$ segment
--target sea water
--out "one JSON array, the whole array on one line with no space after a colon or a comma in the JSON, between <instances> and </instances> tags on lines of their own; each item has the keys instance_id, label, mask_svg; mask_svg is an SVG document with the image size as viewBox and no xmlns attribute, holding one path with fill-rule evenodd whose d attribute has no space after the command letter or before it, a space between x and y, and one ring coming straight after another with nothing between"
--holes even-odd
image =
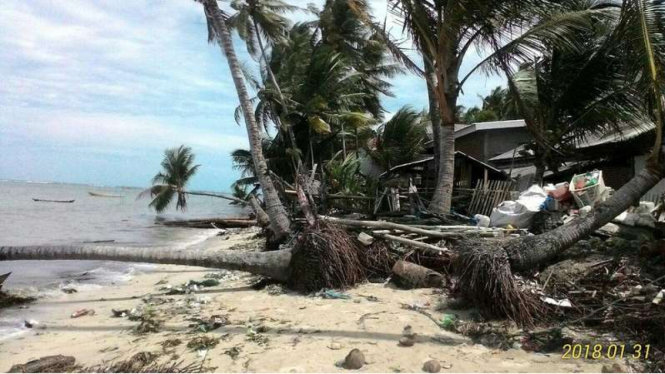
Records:
<instances>
[{"instance_id":1,"label":"sea water","mask_svg":"<svg viewBox=\"0 0 665 374\"><path fill-rule=\"evenodd\" d=\"M90 244L101 241L100 245L143 246L182 248L202 241L215 234L214 230L167 227L159 225L159 221L181 219L246 216L249 211L218 198L195 196L188 196L186 212L177 211L173 205L164 213L158 214L148 206L150 198L136 199L142 189L123 187L107 187L73 184L0 181L0 246ZM123 278L127 272L149 269L150 265L127 264L99 261L13 261L0 263L0 275L11 271L12 275L4 285L8 288L42 288L57 285L69 279L77 278L85 283L107 283ZM90 196L89 191L122 196L118 198ZM34 198L48 200L75 200L71 203L36 202Z\"/></svg>"},{"instance_id":2,"label":"sea water","mask_svg":"<svg viewBox=\"0 0 665 374\"><path fill-rule=\"evenodd\" d=\"M180 249L199 243L216 234L215 230L168 227L159 225L159 221L215 217L231 217L246 216L250 211L218 198L195 196L188 196L186 212L177 211L173 205L164 213L158 214L148 206L150 198L136 199L142 189L123 187L108 187L73 184L28 182L22 181L0 181L0 246L90 244L101 241L98 245L114 245ZM0 274L12 273L2 289L40 297L61 294L61 287L74 287L81 292L128 280L136 273L151 271L155 265L97 261L0 261ZM26 316L19 311L0 311L0 340L24 333L23 320ZM118 198L91 196L88 191L123 196ZM71 203L37 202L32 199L55 200L75 200Z\"/></svg>"}]
</instances>

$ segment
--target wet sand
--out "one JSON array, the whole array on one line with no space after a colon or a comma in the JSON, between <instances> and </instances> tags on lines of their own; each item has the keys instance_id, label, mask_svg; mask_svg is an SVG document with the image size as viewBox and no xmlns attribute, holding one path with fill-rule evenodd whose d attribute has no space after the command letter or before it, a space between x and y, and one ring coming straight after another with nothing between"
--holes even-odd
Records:
<instances>
[{"instance_id":1,"label":"wet sand","mask_svg":"<svg viewBox=\"0 0 665 374\"><path fill-rule=\"evenodd\" d=\"M367 364L358 371L375 372L421 372L423 363L431 359L438 359L444 368L440 372L600 372L603 365L615 363L610 361L562 360L559 354L528 353L519 349L499 350L472 343L467 337L441 330L433 321L420 313L402 308L402 304L427 305L428 311L438 318L442 314L434 309L441 297L434 289L400 290L387 285L367 283L347 291L351 299L327 299L280 291L280 287L271 286L258 291L249 287L257 278L245 273L229 272L219 286L205 288L193 294L163 296L165 284L176 285L192 280L200 280L215 270L192 267L172 266L159 266L149 273L139 274L125 283L41 299L26 309L13 309L10 313L24 313L27 319L38 315L45 329L34 328L17 337L0 341L0 370L7 371L12 365L49 355L61 354L74 356L79 364L88 365L128 358L137 353L146 351L160 353L160 362L180 361L200 363L211 370L222 372L330 372L349 371L335 365L352 349L357 348L365 354ZM137 334L135 329L139 322L112 317L112 309L129 309L147 306L142 298L149 294L168 302L152 307L164 324L157 333ZM254 233L243 232L231 235L229 239L214 237L203 245L210 250L234 248L240 250L247 250L261 244L252 238ZM207 333L195 332L188 318L197 317L206 318L217 315L229 320L226 325ZM196 351L186 346L189 341L202 335L220 339L219 345L206 351ZM413 347L402 347L398 343L407 324L417 336ZM93 309L95 314L72 319L71 313L84 308ZM165 351L161 344L168 339L180 339L183 343Z\"/></svg>"}]
</instances>

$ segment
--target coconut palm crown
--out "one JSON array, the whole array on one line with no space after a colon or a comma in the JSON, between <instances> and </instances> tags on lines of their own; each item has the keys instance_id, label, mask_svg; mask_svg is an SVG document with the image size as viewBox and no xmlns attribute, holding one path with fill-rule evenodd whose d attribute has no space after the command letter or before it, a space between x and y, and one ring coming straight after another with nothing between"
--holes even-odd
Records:
<instances>
[{"instance_id":1,"label":"coconut palm crown","mask_svg":"<svg viewBox=\"0 0 665 374\"><path fill-rule=\"evenodd\" d=\"M185 187L190 179L198 170L200 165L194 165L195 156L191 148L183 145L177 148L169 148L165 150L163 159L161 163L163 170L157 173L152 181L153 186L140 193L139 197L150 195L152 199L149 206L155 209L158 213L164 211L177 196L176 209L185 210L187 206L186 193Z\"/></svg>"}]
</instances>

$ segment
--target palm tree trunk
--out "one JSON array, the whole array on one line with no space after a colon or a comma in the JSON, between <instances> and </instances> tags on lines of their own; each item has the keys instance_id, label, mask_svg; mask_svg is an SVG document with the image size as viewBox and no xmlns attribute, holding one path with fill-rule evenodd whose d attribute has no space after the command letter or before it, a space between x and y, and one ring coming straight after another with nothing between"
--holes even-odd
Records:
<instances>
[{"instance_id":1,"label":"palm tree trunk","mask_svg":"<svg viewBox=\"0 0 665 374\"><path fill-rule=\"evenodd\" d=\"M609 222L631 206L663 178L664 173L662 165L659 169L655 167L647 167L639 173L630 181L613 194L609 199L598 205L585 218L579 218L568 224L546 233L540 235L516 239L508 243L505 248L510 260L511 268L518 271L531 270L548 263L558 255L568 249L578 241Z\"/></svg>"},{"instance_id":2,"label":"palm tree trunk","mask_svg":"<svg viewBox=\"0 0 665 374\"><path fill-rule=\"evenodd\" d=\"M285 237L290 231L290 222L285 209L279 198L273 183L269 175L267 165L262 150L261 133L256 123L251 102L243 80L243 75L232 43L232 39L223 16L216 0L205 0L204 7L207 15L210 19L220 39L220 45L226 57L243 112L256 173L264 195L267 213L270 218L271 228L278 240Z\"/></svg>"},{"instance_id":3,"label":"palm tree trunk","mask_svg":"<svg viewBox=\"0 0 665 374\"><path fill-rule=\"evenodd\" d=\"M219 198L233 201L243 205L247 205L247 201L237 198L221 194L204 192L194 191L183 191L183 193L190 195L201 196L205 196Z\"/></svg>"},{"instance_id":4,"label":"palm tree trunk","mask_svg":"<svg viewBox=\"0 0 665 374\"><path fill-rule=\"evenodd\" d=\"M175 250L162 248L148 247L80 246L24 246L22 247L0 247L0 261L27 260L96 260L180 265L244 271L259 275L263 275L281 281L288 281L291 250L282 250L267 252L210 251Z\"/></svg>"},{"instance_id":5,"label":"palm tree trunk","mask_svg":"<svg viewBox=\"0 0 665 374\"><path fill-rule=\"evenodd\" d=\"M268 227L270 223L270 219L268 215L262 208L258 200L252 192L249 197L249 202L257 217L257 221L260 227Z\"/></svg>"},{"instance_id":6,"label":"palm tree trunk","mask_svg":"<svg viewBox=\"0 0 665 374\"><path fill-rule=\"evenodd\" d=\"M440 161L437 176L437 182L433 196L428 208L431 212L443 214L449 213L451 209L452 197L454 182L455 156L454 122L451 124L445 124L440 128L441 134L441 142L439 152L439 157Z\"/></svg>"},{"instance_id":7,"label":"palm tree trunk","mask_svg":"<svg viewBox=\"0 0 665 374\"><path fill-rule=\"evenodd\" d=\"M435 175L438 175L440 164L441 132L441 123L439 109L433 86L436 81L436 77L434 69L428 59L424 58L423 59L425 67L426 80L429 104L429 114L432 128L435 168Z\"/></svg>"}]
</instances>

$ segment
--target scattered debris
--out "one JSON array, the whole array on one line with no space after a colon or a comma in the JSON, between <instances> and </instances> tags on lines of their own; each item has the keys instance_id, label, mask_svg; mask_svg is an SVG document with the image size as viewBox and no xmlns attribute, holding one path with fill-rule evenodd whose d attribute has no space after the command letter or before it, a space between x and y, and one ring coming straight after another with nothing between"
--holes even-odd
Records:
<instances>
[{"instance_id":1,"label":"scattered debris","mask_svg":"<svg viewBox=\"0 0 665 374\"><path fill-rule=\"evenodd\" d=\"M66 372L73 369L76 361L74 357L71 356L55 355L53 356L47 356L39 358L40 359L30 361L25 364L14 365L9 369L9 373L38 373L53 372L51 373Z\"/></svg>"},{"instance_id":2,"label":"scattered debris","mask_svg":"<svg viewBox=\"0 0 665 374\"><path fill-rule=\"evenodd\" d=\"M166 351L172 348L176 347L182 344L182 342L180 339L174 338L176 339L168 339L162 342L161 345L164 351Z\"/></svg>"},{"instance_id":3,"label":"scattered debris","mask_svg":"<svg viewBox=\"0 0 665 374\"><path fill-rule=\"evenodd\" d=\"M246 334L246 339L255 343L260 346L264 346L268 344L269 340L270 339L266 336L260 333L266 330L263 326L260 326L255 329L251 327L248 330Z\"/></svg>"},{"instance_id":4,"label":"scattered debris","mask_svg":"<svg viewBox=\"0 0 665 374\"><path fill-rule=\"evenodd\" d=\"M570 300L566 299L558 300L548 297L542 297L541 300L550 305L553 305L559 307L571 308L572 306Z\"/></svg>"},{"instance_id":5,"label":"scattered debris","mask_svg":"<svg viewBox=\"0 0 665 374\"><path fill-rule=\"evenodd\" d=\"M347 294L337 291L330 289L322 289L322 290L316 293L315 296L324 298L325 299L351 299L351 296Z\"/></svg>"},{"instance_id":6,"label":"scattered debris","mask_svg":"<svg viewBox=\"0 0 665 374\"><path fill-rule=\"evenodd\" d=\"M187 347L195 351L207 350L215 347L220 342L220 338L213 338L206 335L201 335L194 338L187 343Z\"/></svg>"},{"instance_id":7,"label":"scattered debris","mask_svg":"<svg viewBox=\"0 0 665 374\"><path fill-rule=\"evenodd\" d=\"M367 313L362 315L357 322L359 327L363 330L366 330L365 321L367 319L378 319L378 317L373 317L381 313L385 313L385 311L380 311L382 312Z\"/></svg>"},{"instance_id":8,"label":"scattered debris","mask_svg":"<svg viewBox=\"0 0 665 374\"><path fill-rule=\"evenodd\" d=\"M220 285L220 281L218 279L210 278L209 278L202 281L198 281L190 280L187 285L187 286L192 287L190 286L205 287L212 287Z\"/></svg>"},{"instance_id":9,"label":"scattered debris","mask_svg":"<svg viewBox=\"0 0 665 374\"><path fill-rule=\"evenodd\" d=\"M214 315L207 319L203 319L195 317L188 319L194 323L189 325L190 328L194 328L196 331L205 333L206 332L212 331L229 323L228 316L224 315Z\"/></svg>"},{"instance_id":10,"label":"scattered debris","mask_svg":"<svg viewBox=\"0 0 665 374\"><path fill-rule=\"evenodd\" d=\"M454 314L447 313L442 315L441 319L438 324L441 327L445 330L450 331L456 331L456 329L458 322L458 317Z\"/></svg>"},{"instance_id":11,"label":"scattered debris","mask_svg":"<svg viewBox=\"0 0 665 374\"><path fill-rule=\"evenodd\" d=\"M229 356L234 360L236 360L240 354L241 352L241 348L237 346L235 346L224 351L224 355L225 354Z\"/></svg>"},{"instance_id":12,"label":"scattered debris","mask_svg":"<svg viewBox=\"0 0 665 374\"><path fill-rule=\"evenodd\" d=\"M37 321L33 320L26 320L25 322L24 320L24 325L26 328L35 329L40 329L42 330L47 328L47 326Z\"/></svg>"},{"instance_id":13,"label":"scattered debris","mask_svg":"<svg viewBox=\"0 0 665 374\"><path fill-rule=\"evenodd\" d=\"M361 232L358 236L358 238L357 238L364 246L368 246L372 244L374 242L375 238L369 235L364 232Z\"/></svg>"},{"instance_id":14,"label":"scattered debris","mask_svg":"<svg viewBox=\"0 0 665 374\"><path fill-rule=\"evenodd\" d=\"M332 350L338 350L342 349L342 345L340 343L336 342L332 342L329 346L328 344L328 348Z\"/></svg>"},{"instance_id":15,"label":"scattered debris","mask_svg":"<svg viewBox=\"0 0 665 374\"><path fill-rule=\"evenodd\" d=\"M71 318L77 318L88 315L94 315L95 313L95 311L91 309L80 309L71 314Z\"/></svg>"},{"instance_id":16,"label":"scattered debris","mask_svg":"<svg viewBox=\"0 0 665 374\"><path fill-rule=\"evenodd\" d=\"M112 309L112 317L117 318L126 317L130 315L130 310L128 309L124 309L120 310Z\"/></svg>"},{"instance_id":17,"label":"scattered debris","mask_svg":"<svg viewBox=\"0 0 665 374\"><path fill-rule=\"evenodd\" d=\"M280 284L277 283L273 283L266 286L265 288L268 294L273 295L273 296L280 295L285 293L284 286Z\"/></svg>"}]
</instances>

